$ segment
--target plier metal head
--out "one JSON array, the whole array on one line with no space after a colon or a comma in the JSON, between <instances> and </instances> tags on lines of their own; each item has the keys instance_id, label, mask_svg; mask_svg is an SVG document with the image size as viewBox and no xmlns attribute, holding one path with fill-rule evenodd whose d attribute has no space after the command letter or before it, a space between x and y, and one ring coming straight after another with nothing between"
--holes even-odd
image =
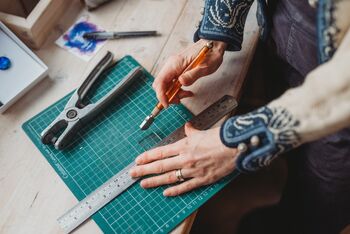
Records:
<instances>
[{"instance_id":1,"label":"plier metal head","mask_svg":"<svg viewBox=\"0 0 350 234\"><path fill-rule=\"evenodd\" d=\"M113 54L108 51L107 53L94 68L81 85L73 94L67 103L64 109L57 117L41 134L41 141L45 144L53 144L57 150L62 150L71 142L72 138L82 126L88 123L107 106L108 106L113 99L119 95L137 78L142 74L142 67L137 67L133 69L103 97L95 103L87 104L82 103L84 98L94 83L106 69L110 67L113 61Z\"/></svg>"}]
</instances>

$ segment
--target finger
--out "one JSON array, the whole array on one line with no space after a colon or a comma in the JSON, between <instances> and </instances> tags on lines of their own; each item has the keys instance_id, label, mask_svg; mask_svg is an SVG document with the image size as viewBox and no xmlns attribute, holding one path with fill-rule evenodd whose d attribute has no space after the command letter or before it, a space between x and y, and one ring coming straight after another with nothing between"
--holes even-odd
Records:
<instances>
[{"instance_id":1,"label":"finger","mask_svg":"<svg viewBox=\"0 0 350 234\"><path fill-rule=\"evenodd\" d=\"M180 90L176 96L175 95L171 102L171 104L179 104L181 99L194 96L194 94L190 91Z\"/></svg>"},{"instance_id":2,"label":"finger","mask_svg":"<svg viewBox=\"0 0 350 234\"><path fill-rule=\"evenodd\" d=\"M200 130L195 129L191 123L187 122L185 125L185 135L188 136L192 135L194 133L199 131Z\"/></svg>"},{"instance_id":3,"label":"finger","mask_svg":"<svg viewBox=\"0 0 350 234\"><path fill-rule=\"evenodd\" d=\"M161 174L168 171L174 170L180 168L182 168L185 163L185 161L184 157L180 156L176 156L176 157L169 158L162 160L155 161L151 163L142 165L139 165L131 169L129 173L133 177L141 177L147 175L157 174Z\"/></svg>"},{"instance_id":4,"label":"finger","mask_svg":"<svg viewBox=\"0 0 350 234\"><path fill-rule=\"evenodd\" d=\"M181 99L189 97L193 97L194 96L193 92L186 90L182 90L182 89L178 92L177 96L180 100Z\"/></svg>"},{"instance_id":5,"label":"finger","mask_svg":"<svg viewBox=\"0 0 350 234\"><path fill-rule=\"evenodd\" d=\"M168 107L168 102L167 98L165 94L169 85L172 81L173 79L178 77L181 73L183 68L182 67L183 62L181 58L183 57L175 56L171 56L168 60L159 73L156 78L154 82L153 87L155 89L157 96L158 99L164 107Z\"/></svg>"},{"instance_id":6,"label":"finger","mask_svg":"<svg viewBox=\"0 0 350 234\"><path fill-rule=\"evenodd\" d=\"M195 81L201 77L206 76L208 72L207 71L207 67L205 66L198 66L186 72L179 77L179 80L182 85L187 86L192 85Z\"/></svg>"},{"instance_id":7,"label":"finger","mask_svg":"<svg viewBox=\"0 0 350 234\"><path fill-rule=\"evenodd\" d=\"M179 180L176 175L176 170L175 170L163 174L145 179L141 181L141 186L144 188L148 188L157 187L163 185L172 184L178 182L179 182ZM181 172L183 176L184 179L190 178L193 173L194 169L181 169Z\"/></svg>"},{"instance_id":8,"label":"finger","mask_svg":"<svg viewBox=\"0 0 350 234\"><path fill-rule=\"evenodd\" d=\"M204 182L202 178L193 178L177 185L171 187L165 190L163 193L164 196L176 196L190 191L203 185L204 185Z\"/></svg>"},{"instance_id":9,"label":"finger","mask_svg":"<svg viewBox=\"0 0 350 234\"><path fill-rule=\"evenodd\" d=\"M168 101L168 100L165 93L166 93L165 85L161 80L160 82L162 83L153 85L154 90L155 90L158 101L166 108L167 108L169 104Z\"/></svg>"},{"instance_id":10,"label":"finger","mask_svg":"<svg viewBox=\"0 0 350 234\"><path fill-rule=\"evenodd\" d=\"M156 176L145 179L141 181L141 186L144 188L148 188L157 187L162 185L175 183L178 182L178 179L175 173L175 171L172 171Z\"/></svg>"},{"instance_id":11,"label":"finger","mask_svg":"<svg viewBox=\"0 0 350 234\"><path fill-rule=\"evenodd\" d=\"M149 163L154 161L167 158L179 154L180 146L178 142L164 146L158 147L145 152L138 156L135 161L138 165Z\"/></svg>"},{"instance_id":12,"label":"finger","mask_svg":"<svg viewBox=\"0 0 350 234\"><path fill-rule=\"evenodd\" d=\"M172 99L171 104L180 104L180 99L176 96Z\"/></svg>"}]
</instances>

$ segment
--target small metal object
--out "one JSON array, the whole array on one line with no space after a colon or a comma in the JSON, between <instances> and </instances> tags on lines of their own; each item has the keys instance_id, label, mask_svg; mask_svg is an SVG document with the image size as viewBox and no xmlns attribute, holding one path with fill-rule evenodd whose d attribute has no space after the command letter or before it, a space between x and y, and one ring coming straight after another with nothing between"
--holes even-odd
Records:
<instances>
[{"instance_id":1,"label":"small metal object","mask_svg":"<svg viewBox=\"0 0 350 234\"><path fill-rule=\"evenodd\" d=\"M175 174L179 182L181 182L185 181L185 179L182 174L181 169L177 169L176 171L175 169Z\"/></svg>"},{"instance_id":2,"label":"small metal object","mask_svg":"<svg viewBox=\"0 0 350 234\"><path fill-rule=\"evenodd\" d=\"M146 117L140 125L140 129L143 130L144 130L148 129L153 122L154 121L154 117L151 113L150 115Z\"/></svg>"},{"instance_id":3,"label":"small metal object","mask_svg":"<svg viewBox=\"0 0 350 234\"><path fill-rule=\"evenodd\" d=\"M316 8L318 4L318 0L308 0L309 4L312 8Z\"/></svg>"},{"instance_id":4,"label":"small metal object","mask_svg":"<svg viewBox=\"0 0 350 234\"><path fill-rule=\"evenodd\" d=\"M89 32L84 34L83 37L86 39L98 40L117 39L121 38L140 37L151 36L155 36L157 35L157 31L130 31L128 32Z\"/></svg>"},{"instance_id":5,"label":"small metal object","mask_svg":"<svg viewBox=\"0 0 350 234\"><path fill-rule=\"evenodd\" d=\"M209 49L212 49L214 45L213 41L208 41L205 46Z\"/></svg>"},{"instance_id":6,"label":"small metal object","mask_svg":"<svg viewBox=\"0 0 350 234\"><path fill-rule=\"evenodd\" d=\"M247 145L244 143L239 143L238 147L237 148L239 154L241 154L247 151L248 149Z\"/></svg>"},{"instance_id":7,"label":"small metal object","mask_svg":"<svg viewBox=\"0 0 350 234\"><path fill-rule=\"evenodd\" d=\"M10 68L11 66L11 61L8 57L4 56L1 56L0 59L0 70L6 70Z\"/></svg>"},{"instance_id":8,"label":"small metal object","mask_svg":"<svg viewBox=\"0 0 350 234\"><path fill-rule=\"evenodd\" d=\"M110 52L107 53L92 71L78 89L74 92L63 110L58 116L41 134L41 141L45 144L54 144L55 148L61 150L65 148L72 140L72 139L83 126L88 123L107 106L131 84L137 78L142 74L142 67L137 67L131 70L127 76L126 76L102 98L95 103L88 104L84 104L83 101L86 95L92 86L106 69L109 68L113 61L113 54Z\"/></svg>"},{"instance_id":9,"label":"small metal object","mask_svg":"<svg viewBox=\"0 0 350 234\"><path fill-rule=\"evenodd\" d=\"M259 145L260 141L259 137L255 135L251 137L250 142L251 146L256 147Z\"/></svg>"},{"instance_id":10,"label":"small metal object","mask_svg":"<svg viewBox=\"0 0 350 234\"><path fill-rule=\"evenodd\" d=\"M195 67L199 65L209 51L213 46L213 41L208 41L203 47L200 51L196 57L185 69L182 73L182 74ZM163 106L159 101L153 109L150 115L146 116L146 117L143 121L140 126L141 130L145 130L148 129L153 122L156 117L161 111L164 107ZM181 88L182 86L178 79L174 79L171 85L167 91L166 94L169 103L172 101Z\"/></svg>"},{"instance_id":11,"label":"small metal object","mask_svg":"<svg viewBox=\"0 0 350 234\"><path fill-rule=\"evenodd\" d=\"M106 205L115 198L126 190L137 181L141 178L132 178L128 173L130 169L136 165L134 161L127 166L111 178L82 200L58 219L58 222L61 228L67 233L71 232L95 213ZM209 128L231 111L237 106L237 102L233 97L226 95L213 104L196 116L195 116L189 121L194 127L200 130L205 130ZM184 125L183 125L161 141L155 147L167 145L178 141L186 136L185 134Z\"/></svg>"},{"instance_id":12,"label":"small metal object","mask_svg":"<svg viewBox=\"0 0 350 234\"><path fill-rule=\"evenodd\" d=\"M69 110L66 115L68 117L66 118L72 119L76 117L77 115L77 111L75 110Z\"/></svg>"},{"instance_id":13,"label":"small metal object","mask_svg":"<svg viewBox=\"0 0 350 234\"><path fill-rule=\"evenodd\" d=\"M146 117L140 125L141 126L139 126L141 130L145 130L149 128L154 121L155 117L160 113L161 109L161 107L160 109L158 104L152 111L150 115L146 116Z\"/></svg>"}]
</instances>

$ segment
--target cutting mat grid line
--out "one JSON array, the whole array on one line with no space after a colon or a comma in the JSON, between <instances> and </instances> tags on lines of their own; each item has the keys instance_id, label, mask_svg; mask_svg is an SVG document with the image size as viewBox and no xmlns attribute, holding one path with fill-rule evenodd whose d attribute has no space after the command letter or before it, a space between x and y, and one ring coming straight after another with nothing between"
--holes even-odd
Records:
<instances>
[{"instance_id":1,"label":"cutting mat grid line","mask_svg":"<svg viewBox=\"0 0 350 234\"><path fill-rule=\"evenodd\" d=\"M192 114L182 105L171 106L167 111L163 111L148 131L139 131L139 125L157 101L155 94L151 87L153 78L146 70L143 76L132 84L124 94L120 96L99 116L79 132L69 148L63 151L58 151L52 146L43 145L40 141L40 133L63 109L71 94L69 94L23 124L23 129L76 197L81 200L135 159L136 156L153 146L191 118ZM136 183L94 215L93 218L104 233L164 233L169 232L232 179L235 175L231 175L212 186L207 186L184 195L172 198L166 198L162 194L166 186L144 190ZM104 74L87 98L88 102L95 102L109 92L130 70L140 65L130 56L126 56Z\"/></svg>"}]
</instances>

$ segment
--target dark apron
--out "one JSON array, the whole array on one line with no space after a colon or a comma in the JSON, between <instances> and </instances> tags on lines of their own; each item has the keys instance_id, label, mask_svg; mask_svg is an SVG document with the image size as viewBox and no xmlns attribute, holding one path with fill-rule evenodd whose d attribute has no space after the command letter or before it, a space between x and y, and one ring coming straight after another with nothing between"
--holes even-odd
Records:
<instances>
[{"instance_id":1,"label":"dark apron","mask_svg":"<svg viewBox=\"0 0 350 234\"><path fill-rule=\"evenodd\" d=\"M304 233L327 234L338 233L350 223L350 129L348 128L314 142L306 144L288 153L288 180L278 209L279 213L276 221L283 228L281 233ZM316 9L310 7L307 0L281 0L276 3L272 17L273 27L270 40L269 47L275 54L279 68L275 67L278 71L277 78L275 73L270 86L273 87L273 79L282 79L287 88L295 87L302 84L307 73L317 67ZM332 80L337 77L327 77Z\"/></svg>"},{"instance_id":2,"label":"dark apron","mask_svg":"<svg viewBox=\"0 0 350 234\"><path fill-rule=\"evenodd\" d=\"M350 127L321 139L304 145L285 154L288 164L288 178L279 205L256 210L241 220L237 233L242 234L250 234L265 233L272 234L276 233L291 234L327 234L340 233L350 222ZM267 84L267 95L271 100L276 98L287 89L301 85L309 72L318 66L317 53L316 20L316 9L310 7L307 0L269 0L269 11L273 26L269 40L262 45L263 57L261 74ZM338 77L327 77L327 79L335 79Z\"/></svg>"}]
</instances>

